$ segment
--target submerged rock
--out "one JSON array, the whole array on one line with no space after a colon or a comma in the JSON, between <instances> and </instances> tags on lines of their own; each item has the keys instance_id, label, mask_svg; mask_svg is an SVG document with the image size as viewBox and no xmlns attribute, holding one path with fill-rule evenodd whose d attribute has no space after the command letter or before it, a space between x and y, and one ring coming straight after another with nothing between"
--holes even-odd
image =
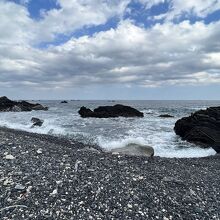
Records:
<instances>
[{"instance_id":1,"label":"submerged rock","mask_svg":"<svg viewBox=\"0 0 220 220\"><path fill-rule=\"evenodd\" d=\"M85 118L88 117L102 118L121 117L144 117L144 114L136 109L129 106L126 106L118 104L117 105L111 106L101 106L97 108L93 111L83 106L83 107L79 108L81 109L77 112L81 115L80 116Z\"/></svg>"},{"instance_id":2,"label":"submerged rock","mask_svg":"<svg viewBox=\"0 0 220 220\"><path fill-rule=\"evenodd\" d=\"M44 121L38 118L32 117L31 121L33 122L32 128L36 126L37 126L41 127Z\"/></svg>"},{"instance_id":3,"label":"submerged rock","mask_svg":"<svg viewBox=\"0 0 220 220\"><path fill-rule=\"evenodd\" d=\"M212 147L218 153L220 153L220 107L211 107L204 110L200 110L192 114L188 117L185 117L177 121L175 124L174 130L176 134L180 136L184 140L195 143L200 144L203 148Z\"/></svg>"},{"instance_id":4,"label":"submerged rock","mask_svg":"<svg viewBox=\"0 0 220 220\"><path fill-rule=\"evenodd\" d=\"M13 101L9 99L5 96L1 97L0 98L0 111L7 112L13 111L16 112L26 111L39 110L48 110L48 108L41 105L42 104L37 103L35 104L24 101L16 102L18 101Z\"/></svg>"},{"instance_id":5,"label":"submerged rock","mask_svg":"<svg viewBox=\"0 0 220 220\"><path fill-rule=\"evenodd\" d=\"M112 153L116 153L128 155L137 156L145 156L149 157L154 156L154 149L152 147L145 145L140 145L133 143L131 143L124 147L112 149L111 151Z\"/></svg>"}]
</instances>

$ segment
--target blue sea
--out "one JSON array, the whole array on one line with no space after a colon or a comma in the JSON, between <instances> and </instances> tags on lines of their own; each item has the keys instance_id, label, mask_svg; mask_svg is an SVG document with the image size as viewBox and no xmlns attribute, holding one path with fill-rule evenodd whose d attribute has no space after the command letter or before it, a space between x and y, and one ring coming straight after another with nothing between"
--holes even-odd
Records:
<instances>
[{"instance_id":1,"label":"blue sea","mask_svg":"<svg viewBox=\"0 0 220 220\"><path fill-rule=\"evenodd\" d=\"M131 143L148 145L154 148L156 156L167 157L203 157L215 154L215 152L212 148L204 149L182 140L175 133L173 129L176 121L180 118L187 116L200 109L204 109L211 106L220 106L220 101L123 101L116 101L112 100L108 101L94 101L67 100L68 104L60 104L61 100L51 101L52 100L44 101L34 101L49 107L49 111L15 112L2 112L0 119L1 126L23 130L31 132L63 136L69 138L73 138L84 143L88 143L97 144L107 151L119 147L124 147ZM77 111L83 106L93 109L99 106L106 105L114 105L116 104L122 104L131 106L138 109L144 113L144 118L125 118L121 117L117 118L102 119L92 118L81 118ZM43 126L39 127L31 128L32 125L31 120L32 117L37 117L44 120ZM161 114L169 114L174 116L174 118L163 118L157 117Z\"/></svg>"}]
</instances>

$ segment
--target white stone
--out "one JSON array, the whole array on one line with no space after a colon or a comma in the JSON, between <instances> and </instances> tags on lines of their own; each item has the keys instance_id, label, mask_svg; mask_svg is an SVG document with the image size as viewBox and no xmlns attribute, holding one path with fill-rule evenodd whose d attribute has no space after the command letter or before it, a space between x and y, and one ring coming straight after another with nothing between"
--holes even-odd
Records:
<instances>
[{"instance_id":1,"label":"white stone","mask_svg":"<svg viewBox=\"0 0 220 220\"><path fill-rule=\"evenodd\" d=\"M42 149L38 149L37 152L38 154L42 154Z\"/></svg>"},{"instance_id":2,"label":"white stone","mask_svg":"<svg viewBox=\"0 0 220 220\"><path fill-rule=\"evenodd\" d=\"M24 190L25 188L26 187L20 184L17 184L15 187L16 190Z\"/></svg>"},{"instance_id":3,"label":"white stone","mask_svg":"<svg viewBox=\"0 0 220 220\"><path fill-rule=\"evenodd\" d=\"M6 186L12 184L14 182L10 179L6 178L4 182L3 181L3 186Z\"/></svg>"},{"instance_id":4,"label":"white stone","mask_svg":"<svg viewBox=\"0 0 220 220\"><path fill-rule=\"evenodd\" d=\"M55 188L52 193L49 195L53 195L52 196L57 194L58 192L57 188L56 190Z\"/></svg>"},{"instance_id":5,"label":"white stone","mask_svg":"<svg viewBox=\"0 0 220 220\"><path fill-rule=\"evenodd\" d=\"M6 154L5 159L10 160L12 160L16 158L12 155L7 155Z\"/></svg>"},{"instance_id":6,"label":"white stone","mask_svg":"<svg viewBox=\"0 0 220 220\"><path fill-rule=\"evenodd\" d=\"M134 207L130 204L127 205L129 209L130 208Z\"/></svg>"}]
</instances>

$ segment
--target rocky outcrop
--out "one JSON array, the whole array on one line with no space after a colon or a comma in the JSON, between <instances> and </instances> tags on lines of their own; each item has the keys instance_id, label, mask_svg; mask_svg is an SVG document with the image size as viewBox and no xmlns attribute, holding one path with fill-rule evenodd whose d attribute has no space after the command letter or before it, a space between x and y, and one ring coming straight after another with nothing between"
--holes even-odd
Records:
<instances>
[{"instance_id":1,"label":"rocky outcrop","mask_svg":"<svg viewBox=\"0 0 220 220\"><path fill-rule=\"evenodd\" d=\"M129 106L126 106L118 104L117 105L111 106L101 106L97 108L93 111L83 106L83 107L79 108L81 109L77 112L81 115L80 116L84 118L89 117L102 118L121 117L144 117L144 114L141 112Z\"/></svg>"},{"instance_id":2,"label":"rocky outcrop","mask_svg":"<svg viewBox=\"0 0 220 220\"><path fill-rule=\"evenodd\" d=\"M167 114L161 114L163 115L159 115L159 117L164 118L173 118L174 116Z\"/></svg>"},{"instance_id":3,"label":"rocky outcrop","mask_svg":"<svg viewBox=\"0 0 220 220\"><path fill-rule=\"evenodd\" d=\"M48 108L43 106L42 105L37 103L35 104L24 101L16 102L18 101L13 101L4 96L2 97L0 97L0 111L7 112L11 111L18 112L24 111L41 110L48 110Z\"/></svg>"},{"instance_id":4,"label":"rocky outcrop","mask_svg":"<svg viewBox=\"0 0 220 220\"><path fill-rule=\"evenodd\" d=\"M44 121L38 118L32 117L31 122L32 120L33 124L31 128L35 127L36 126L41 127Z\"/></svg>"},{"instance_id":5,"label":"rocky outcrop","mask_svg":"<svg viewBox=\"0 0 220 220\"><path fill-rule=\"evenodd\" d=\"M145 145L140 145L133 143L131 143L124 147L118 148L112 150L110 151L114 154L117 153L126 155L137 156L145 156L150 157L154 156L154 149L152 147Z\"/></svg>"},{"instance_id":6,"label":"rocky outcrop","mask_svg":"<svg viewBox=\"0 0 220 220\"><path fill-rule=\"evenodd\" d=\"M200 110L192 114L189 117L185 117L177 121L175 125L174 129L177 135L179 135L183 140L187 140L187 141L199 144L203 147L213 147L216 151L216 152L220 153L220 107L211 107L204 110Z\"/></svg>"},{"instance_id":7,"label":"rocky outcrop","mask_svg":"<svg viewBox=\"0 0 220 220\"><path fill-rule=\"evenodd\" d=\"M64 100L64 101L59 102L62 104L67 104L68 102Z\"/></svg>"}]
</instances>

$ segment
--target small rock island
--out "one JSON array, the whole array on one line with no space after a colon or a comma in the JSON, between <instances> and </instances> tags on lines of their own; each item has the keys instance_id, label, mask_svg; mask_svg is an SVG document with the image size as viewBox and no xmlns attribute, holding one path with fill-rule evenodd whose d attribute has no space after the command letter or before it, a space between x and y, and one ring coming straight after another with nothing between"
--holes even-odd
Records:
<instances>
[{"instance_id":1,"label":"small rock island","mask_svg":"<svg viewBox=\"0 0 220 220\"><path fill-rule=\"evenodd\" d=\"M77 112L79 113L81 117L85 118L89 117L100 118L105 118L124 117L144 117L144 114L136 109L129 106L122 105L120 104L116 104L118 105L110 106L101 106L97 108L92 111L92 110L83 106L83 107L79 108L81 109Z\"/></svg>"}]
</instances>

